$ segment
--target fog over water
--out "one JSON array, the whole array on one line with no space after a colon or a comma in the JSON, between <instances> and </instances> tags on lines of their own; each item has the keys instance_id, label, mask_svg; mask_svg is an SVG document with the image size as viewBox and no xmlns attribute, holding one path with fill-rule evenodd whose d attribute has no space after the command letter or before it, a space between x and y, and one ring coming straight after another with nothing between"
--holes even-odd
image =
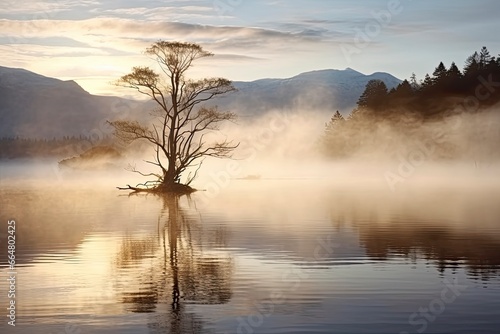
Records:
<instances>
[{"instance_id":1,"label":"fog over water","mask_svg":"<svg viewBox=\"0 0 500 334\"><path fill-rule=\"evenodd\" d=\"M226 173L231 178L244 178L250 175L265 178L313 178L331 179L337 182L357 182L380 181L393 190L398 186L405 184L415 185L449 183L453 185L498 184L500 154L497 147L500 140L500 113L497 107L477 114L455 114L440 120L426 122L407 114L399 120L405 127L403 132L393 121L388 122L373 120L374 126L364 131L359 126L344 134L353 140L362 137L362 144L347 155L336 158L328 158L323 155L321 146L326 124L330 116L325 111L276 111L258 116L241 116L235 124L226 125L220 132L209 135L207 141L227 138L241 144L235 151L231 160L206 159L194 184L200 189L205 189L204 184L212 181L224 183ZM145 172L154 171L144 160L151 160L155 152L145 143L137 143L127 147L118 145L125 149L123 158L113 161L115 168L110 171L92 171L78 172L58 168L56 159L12 160L2 161L1 182L39 179L50 182L91 180L95 178L100 183L131 183L148 180L133 173L123 171L130 164ZM81 153L78 147L72 154L76 156ZM99 145L98 139L93 145ZM368 118L365 123L372 122Z\"/></svg>"}]
</instances>

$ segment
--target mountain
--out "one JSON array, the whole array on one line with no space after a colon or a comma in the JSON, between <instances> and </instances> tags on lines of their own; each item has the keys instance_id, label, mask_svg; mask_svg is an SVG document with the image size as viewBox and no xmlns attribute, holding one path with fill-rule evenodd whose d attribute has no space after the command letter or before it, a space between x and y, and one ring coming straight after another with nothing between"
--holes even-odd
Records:
<instances>
[{"instance_id":1,"label":"mountain","mask_svg":"<svg viewBox=\"0 0 500 334\"><path fill-rule=\"evenodd\" d=\"M90 94L73 81L64 81L39 75L23 69L0 67L0 137L8 137L49 138L67 136L94 136L111 135L111 130L105 121L120 118L124 119L147 114L137 112L152 109L154 104L123 99L118 97L96 96ZM388 73L377 73L366 75L349 68L345 70L325 70L303 73L289 79L265 79L249 82L233 82L238 91L219 98L211 103L218 104L221 110L230 110L240 114L260 114L270 110L319 110L330 113L338 109L347 114L353 107L370 79L378 79L384 81L389 89L398 85L401 81Z\"/></svg>"},{"instance_id":2,"label":"mountain","mask_svg":"<svg viewBox=\"0 0 500 334\"><path fill-rule=\"evenodd\" d=\"M322 70L303 73L288 79L265 79L249 82L232 82L238 91L227 96L217 99L216 103L219 107L240 113L247 114L263 113L270 110L314 110L330 112L338 109L346 115L354 108L359 97L363 92L368 81L374 79L383 80L389 89L397 86L402 81L387 73L378 72L370 75L365 75L350 68L343 70Z\"/></svg>"},{"instance_id":3,"label":"mountain","mask_svg":"<svg viewBox=\"0 0 500 334\"><path fill-rule=\"evenodd\" d=\"M105 121L128 115L138 105L133 101L115 97L95 96L90 94L73 81L64 81L39 75L23 69L0 67L0 137L11 137L15 136L33 138L49 138L67 136L100 136L112 133Z\"/></svg>"}]
</instances>

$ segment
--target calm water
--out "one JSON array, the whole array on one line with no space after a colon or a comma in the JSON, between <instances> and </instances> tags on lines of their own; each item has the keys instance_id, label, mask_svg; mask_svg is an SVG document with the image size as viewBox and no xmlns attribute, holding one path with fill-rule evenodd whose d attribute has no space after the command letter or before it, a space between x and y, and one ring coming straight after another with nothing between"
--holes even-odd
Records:
<instances>
[{"instance_id":1,"label":"calm water","mask_svg":"<svg viewBox=\"0 0 500 334\"><path fill-rule=\"evenodd\" d=\"M403 333L500 333L500 190L490 187L438 187L422 189L403 189L395 193L375 185L342 185L320 180L235 180L216 196L209 198L202 191L189 197L127 196L110 187L82 185L75 187L65 184L3 183L1 195L1 313L0 333ZM7 219L16 219L17 284L16 289L17 318L15 330L7 325L6 244Z\"/></svg>"}]
</instances>

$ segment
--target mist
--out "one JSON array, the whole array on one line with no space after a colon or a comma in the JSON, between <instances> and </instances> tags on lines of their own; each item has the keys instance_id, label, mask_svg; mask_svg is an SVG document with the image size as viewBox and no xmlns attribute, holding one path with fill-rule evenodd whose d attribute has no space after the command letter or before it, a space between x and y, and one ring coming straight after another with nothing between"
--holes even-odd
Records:
<instances>
[{"instance_id":1,"label":"mist","mask_svg":"<svg viewBox=\"0 0 500 334\"><path fill-rule=\"evenodd\" d=\"M265 177L275 178L284 177L319 177L365 179L378 174L385 169L405 164L412 170L418 170L420 175L435 175L448 174L447 178L458 182L463 173L477 176L480 171L486 173L493 172L497 169L500 157L497 147L500 137L500 116L499 107L494 107L476 114L456 113L438 120L427 121L402 112L401 120L380 120L367 118L338 130L338 134L334 134L334 140L344 141L343 153L332 157L324 149L339 149L333 145L329 147L324 145L325 125L331 116L323 111L310 111L298 110L276 111L257 117L241 118L238 122L222 130L223 134L240 144L233 157L241 167L241 174L261 174Z\"/></svg>"},{"instance_id":2,"label":"mist","mask_svg":"<svg viewBox=\"0 0 500 334\"><path fill-rule=\"evenodd\" d=\"M241 115L235 123L229 124L207 137L207 141L227 139L240 144L233 154L232 159L224 160L209 158L205 160L193 185L200 190L217 187L221 190L227 186L228 180L250 182L247 178L260 179L320 179L337 184L357 186L376 184L392 191L407 187L455 185L472 186L495 186L499 184L500 156L497 145L500 140L500 106L495 106L478 113L455 113L437 120L427 121L402 111L400 119L390 119L384 120L365 118L341 129L325 145L325 126L331 116L330 111L295 109L270 111L264 114L255 116ZM147 143L139 142L126 146L115 141L114 146L121 156L101 154L80 154L85 157L82 168L66 168L57 163L57 159L15 160L2 164L2 180L46 180L59 182L113 186L142 183L149 179L126 170L133 166L146 174L155 170L143 160L152 160L153 152ZM73 161L81 155L74 153Z\"/></svg>"}]
</instances>

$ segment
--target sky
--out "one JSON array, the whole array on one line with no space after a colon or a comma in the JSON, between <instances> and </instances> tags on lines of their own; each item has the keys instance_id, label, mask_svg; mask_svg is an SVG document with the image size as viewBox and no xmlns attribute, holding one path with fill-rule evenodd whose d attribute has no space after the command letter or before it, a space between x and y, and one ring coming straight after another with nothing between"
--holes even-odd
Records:
<instances>
[{"instance_id":1,"label":"sky","mask_svg":"<svg viewBox=\"0 0 500 334\"><path fill-rule=\"evenodd\" d=\"M92 94L126 96L127 92L113 85L113 81L130 72L132 66L151 66L155 63L143 53L146 47L159 40L195 42L216 55L198 62L189 74L193 77L220 76L236 81L248 81L264 78L287 78L311 70L352 68L363 73L388 72L401 79L409 78L414 71L420 80L442 61L448 66L454 60L461 69L467 56L486 45L493 56L500 54L500 40L497 36L500 29L500 1L495 0L227 0L3 0L0 9L0 66L23 68L40 74L65 80L74 80Z\"/></svg>"}]
</instances>

